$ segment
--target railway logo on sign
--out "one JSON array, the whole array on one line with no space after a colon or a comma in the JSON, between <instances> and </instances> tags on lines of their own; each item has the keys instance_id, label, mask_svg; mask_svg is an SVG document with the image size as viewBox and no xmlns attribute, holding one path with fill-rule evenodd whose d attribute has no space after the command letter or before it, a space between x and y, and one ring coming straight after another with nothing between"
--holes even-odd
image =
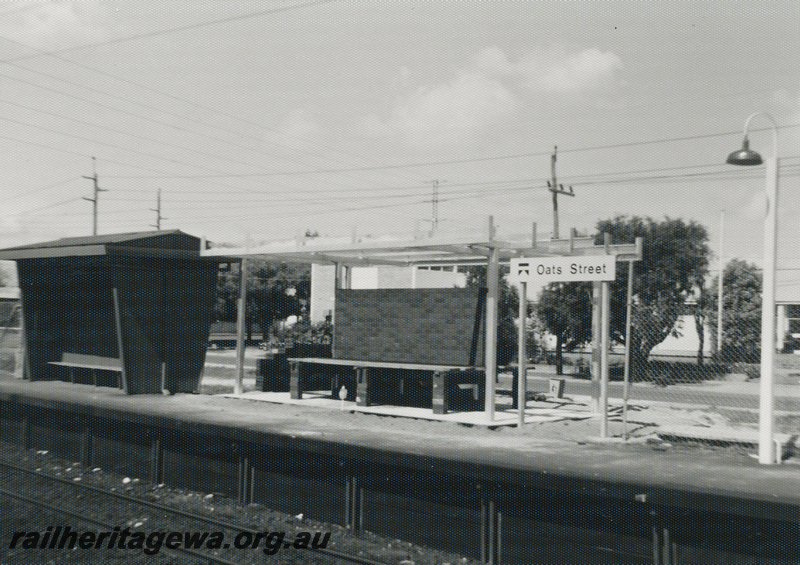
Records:
<instances>
[{"instance_id":1,"label":"railway logo on sign","mask_svg":"<svg viewBox=\"0 0 800 565\"><path fill-rule=\"evenodd\" d=\"M524 258L511 258L510 279L514 282L528 282L545 284L551 282L596 281L611 281L615 279L616 258L612 255L598 255L594 256L566 257Z\"/></svg>"}]
</instances>

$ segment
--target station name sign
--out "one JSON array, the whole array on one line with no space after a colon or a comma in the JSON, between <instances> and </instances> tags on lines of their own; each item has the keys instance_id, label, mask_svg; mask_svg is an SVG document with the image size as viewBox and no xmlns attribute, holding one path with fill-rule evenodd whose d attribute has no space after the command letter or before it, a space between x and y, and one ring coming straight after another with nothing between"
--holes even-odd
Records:
<instances>
[{"instance_id":1,"label":"station name sign","mask_svg":"<svg viewBox=\"0 0 800 565\"><path fill-rule=\"evenodd\" d=\"M613 281L615 277L616 258L612 255L596 255L592 256L568 257L511 258L509 278L514 282L526 282L537 283L585 281Z\"/></svg>"}]
</instances>

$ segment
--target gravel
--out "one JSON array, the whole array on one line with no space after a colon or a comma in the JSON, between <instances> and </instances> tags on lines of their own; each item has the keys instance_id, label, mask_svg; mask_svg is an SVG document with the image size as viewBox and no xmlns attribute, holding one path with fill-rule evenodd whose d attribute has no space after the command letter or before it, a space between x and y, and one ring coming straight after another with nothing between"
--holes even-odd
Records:
<instances>
[{"instance_id":1,"label":"gravel","mask_svg":"<svg viewBox=\"0 0 800 565\"><path fill-rule=\"evenodd\" d=\"M80 464L64 460L42 451L22 450L12 444L0 443L0 460L44 473L154 501L182 510L242 525L242 531L286 532L286 539L293 539L297 532L332 533L326 548L388 564L418 565L457 564L470 565L478 562L460 556L414 545L400 540L383 538L366 532L355 534L342 526L309 520L301 515L292 516L277 512L257 504L241 505L218 494L196 492L150 484L137 478L108 472L98 468L84 468ZM161 563L197 563L194 558L169 556L162 552L152 556L135 549L23 549L21 541L14 550L9 547L14 532L45 532L48 526L70 526L73 531L102 531L97 525L82 524L76 519L0 496L2 503L0 514L0 560L3 564L62 563L123 563L134 565ZM218 527L199 523L188 518L158 516L156 511L133 507L130 503L87 494L78 488L37 485L37 479L2 469L0 473L0 485L5 489L34 498L46 499L83 516L149 534L155 531L216 531ZM308 550L289 549L267 557L259 549L239 549L229 558L239 563L302 563L312 565L340 562Z\"/></svg>"}]
</instances>

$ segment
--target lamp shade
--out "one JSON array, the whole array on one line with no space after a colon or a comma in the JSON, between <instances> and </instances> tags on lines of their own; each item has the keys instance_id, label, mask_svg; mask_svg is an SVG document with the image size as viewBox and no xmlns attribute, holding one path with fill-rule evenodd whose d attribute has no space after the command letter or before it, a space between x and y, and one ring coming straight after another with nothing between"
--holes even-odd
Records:
<instances>
[{"instance_id":1,"label":"lamp shade","mask_svg":"<svg viewBox=\"0 0 800 565\"><path fill-rule=\"evenodd\" d=\"M743 143L742 149L736 151L729 154L726 162L733 165L750 166L759 165L763 163L763 159L759 153L750 149L749 146L749 141L747 137L745 137Z\"/></svg>"}]
</instances>

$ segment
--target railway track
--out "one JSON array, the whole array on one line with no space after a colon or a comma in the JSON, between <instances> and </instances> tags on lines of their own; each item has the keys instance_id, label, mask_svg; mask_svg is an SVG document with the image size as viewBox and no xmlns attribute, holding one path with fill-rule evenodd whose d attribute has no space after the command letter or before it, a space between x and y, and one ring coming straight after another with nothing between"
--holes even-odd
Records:
<instances>
[{"instance_id":1,"label":"railway track","mask_svg":"<svg viewBox=\"0 0 800 565\"><path fill-rule=\"evenodd\" d=\"M172 506L69 478L56 476L6 462L0 462L0 494L19 503L44 509L107 533L108 547L124 547L124 543L132 543L138 530L140 540L154 532L197 533L186 543L189 537L169 546L160 545L154 555L188 556L200 562L224 565L232 564L263 563L265 554L270 556L270 563L307 563L317 565L340 564L387 565L382 562L345 552L328 548L320 531L312 538L299 537L283 532L263 532L263 526L253 523L239 523L177 508ZM85 509L102 507L104 500L115 500L115 515ZM34 545L55 547L55 540L43 539L44 531ZM10 542L21 546L26 543L24 537ZM212 534L200 542L198 536L203 532ZM46 501L35 493L48 492ZM50 532L52 539L62 533L57 530ZM153 544L144 548L154 549ZM130 524L124 528L119 524ZM294 539L293 543L283 539ZM216 542L210 543L213 536Z\"/></svg>"}]
</instances>

